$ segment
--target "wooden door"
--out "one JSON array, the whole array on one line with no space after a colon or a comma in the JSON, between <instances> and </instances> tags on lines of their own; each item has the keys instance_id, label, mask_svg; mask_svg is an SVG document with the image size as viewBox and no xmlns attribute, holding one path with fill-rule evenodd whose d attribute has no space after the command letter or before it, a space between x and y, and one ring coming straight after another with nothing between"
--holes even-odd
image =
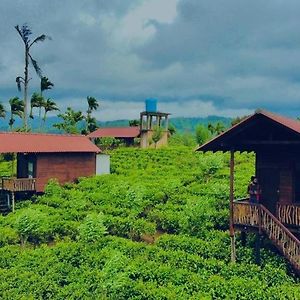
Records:
<instances>
[{"instance_id":1,"label":"wooden door","mask_svg":"<svg viewBox=\"0 0 300 300\"><path fill-rule=\"evenodd\" d=\"M284 168L280 170L280 176L279 195L279 203L282 204L292 204L294 201L295 196L294 181L294 173L292 168Z\"/></svg>"},{"instance_id":2,"label":"wooden door","mask_svg":"<svg viewBox=\"0 0 300 300\"><path fill-rule=\"evenodd\" d=\"M258 177L259 183L261 187L262 192L261 203L268 208L271 212L275 213L276 212L276 208L279 198L279 190L280 176L280 172L278 168L261 168L259 171Z\"/></svg>"}]
</instances>

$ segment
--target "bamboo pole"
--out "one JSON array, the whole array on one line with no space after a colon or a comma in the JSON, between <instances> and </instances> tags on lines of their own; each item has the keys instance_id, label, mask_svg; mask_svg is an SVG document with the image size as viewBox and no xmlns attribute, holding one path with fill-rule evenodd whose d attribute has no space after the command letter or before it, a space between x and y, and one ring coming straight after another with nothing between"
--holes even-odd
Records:
<instances>
[{"instance_id":1,"label":"bamboo pole","mask_svg":"<svg viewBox=\"0 0 300 300\"><path fill-rule=\"evenodd\" d=\"M234 263L236 262L236 257L235 238L234 228L233 217L233 211L234 191L234 152L232 149L230 152L230 217L229 224L231 244L231 262Z\"/></svg>"}]
</instances>

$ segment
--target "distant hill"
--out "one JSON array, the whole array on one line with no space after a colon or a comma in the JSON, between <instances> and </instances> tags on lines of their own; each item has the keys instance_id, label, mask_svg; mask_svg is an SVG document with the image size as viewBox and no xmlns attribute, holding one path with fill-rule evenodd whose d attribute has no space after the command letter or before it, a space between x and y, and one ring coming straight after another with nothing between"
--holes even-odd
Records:
<instances>
[{"instance_id":1,"label":"distant hill","mask_svg":"<svg viewBox=\"0 0 300 300\"><path fill-rule=\"evenodd\" d=\"M198 124L203 124L207 125L208 123L212 123L223 122L225 126L230 126L231 120L233 119L219 116L207 116L209 117L189 118L180 117L176 118L170 118L170 123L176 128L177 132L193 132ZM101 127L123 127L128 126L130 120L115 120L113 121L108 121L104 122L98 121L98 125ZM48 117L46 123L46 132L50 132L54 133L59 131L57 129L53 128L53 124L60 122L60 118L56 117ZM5 120L1 119L0 122L0 131L8 131L9 129L8 123L9 121L7 117ZM39 122L38 117L34 119L29 121L34 131L39 128ZM14 127L21 127L22 123L21 119L17 118L15 122Z\"/></svg>"}]
</instances>

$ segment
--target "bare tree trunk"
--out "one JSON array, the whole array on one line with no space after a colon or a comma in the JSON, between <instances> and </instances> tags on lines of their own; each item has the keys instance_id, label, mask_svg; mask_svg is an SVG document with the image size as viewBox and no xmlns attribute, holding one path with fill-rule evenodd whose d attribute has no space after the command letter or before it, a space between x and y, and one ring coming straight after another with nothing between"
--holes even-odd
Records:
<instances>
[{"instance_id":1,"label":"bare tree trunk","mask_svg":"<svg viewBox=\"0 0 300 300\"><path fill-rule=\"evenodd\" d=\"M28 124L27 123L27 107L28 87L28 81L29 83L28 74L29 56L29 50L26 46L25 48L25 62L24 79L24 103L23 120L23 125L26 131L27 131Z\"/></svg>"}]
</instances>

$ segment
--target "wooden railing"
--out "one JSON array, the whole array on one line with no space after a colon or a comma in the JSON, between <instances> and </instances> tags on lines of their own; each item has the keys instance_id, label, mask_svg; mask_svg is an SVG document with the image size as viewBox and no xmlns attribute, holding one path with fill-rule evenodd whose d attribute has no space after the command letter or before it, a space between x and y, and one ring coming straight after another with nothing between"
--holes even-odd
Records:
<instances>
[{"instance_id":1,"label":"wooden railing","mask_svg":"<svg viewBox=\"0 0 300 300\"><path fill-rule=\"evenodd\" d=\"M2 178L1 181L1 188L4 190L15 192L30 191L35 191L36 187L36 179L34 178Z\"/></svg>"},{"instance_id":2,"label":"wooden railing","mask_svg":"<svg viewBox=\"0 0 300 300\"><path fill-rule=\"evenodd\" d=\"M300 241L283 225L281 221L276 218L267 208L260 204L251 204L246 201L235 201L233 207L233 219L234 225L241 225L254 227L267 236L277 247L289 261L294 267L300 273ZM296 221L295 219L285 219L290 222ZM287 209L285 213L289 213Z\"/></svg>"},{"instance_id":3,"label":"wooden railing","mask_svg":"<svg viewBox=\"0 0 300 300\"><path fill-rule=\"evenodd\" d=\"M269 211L262 205L260 205L261 229L272 241L283 254L287 258L297 271L300 271L300 242L281 222Z\"/></svg>"},{"instance_id":4,"label":"wooden railing","mask_svg":"<svg viewBox=\"0 0 300 300\"><path fill-rule=\"evenodd\" d=\"M300 226L300 206L294 205L284 205L278 204L277 207L277 215L280 222L287 225Z\"/></svg>"},{"instance_id":5,"label":"wooden railing","mask_svg":"<svg viewBox=\"0 0 300 300\"><path fill-rule=\"evenodd\" d=\"M235 201L233 205L233 223L237 225L242 225L255 227L259 227L259 205L257 204L249 204L249 202L245 201ZM245 200L247 199L242 199Z\"/></svg>"}]
</instances>

